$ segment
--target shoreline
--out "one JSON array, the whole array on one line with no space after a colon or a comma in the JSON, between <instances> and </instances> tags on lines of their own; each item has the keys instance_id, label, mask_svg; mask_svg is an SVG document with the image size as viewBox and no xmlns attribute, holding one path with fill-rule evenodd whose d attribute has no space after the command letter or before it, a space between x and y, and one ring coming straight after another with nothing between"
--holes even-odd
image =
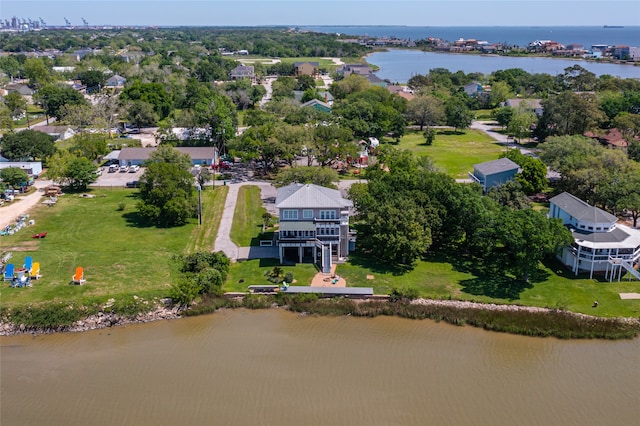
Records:
<instances>
[{"instance_id":1,"label":"shoreline","mask_svg":"<svg viewBox=\"0 0 640 426\"><path fill-rule=\"evenodd\" d=\"M452 300L443 300L419 298L411 301L405 302L405 306L420 308L442 308L450 310L460 315L453 322L439 316L435 318L421 316L401 315L397 313L391 315L407 318L441 320L457 325L467 325L492 331L542 337L547 335L497 329L468 322L464 315L466 310L483 313L532 314L541 318L560 314L574 320L593 322L608 322L630 327L637 331L633 337L613 337L613 339L626 338L637 338L640 333L640 318L628 317L607 318L549 308ZM6 337L24 335L42 335L58 333L73 333L166 320L170 320L188 317L189 309L181 306L167 307L159 304L154 310L137 314L134 318L113 313L100 312L79 320L68 326L41 328L28 328L23 324L15 324L0 320L0 336ZM317 308L321 309L323 305L334 303L339 304L341 300L350 302L365 309L360 316L390 315L376 309L368 312L365 305L374 304L381 306L392 307L395 303L381 297L364 299L319 299L305 303L315 303ZM252 294L252 296L269 298L263 309L285 309L305 316L310 313L296 306L276 304L271 294ZM224 296L229 303L228 306L218 307L211 311L192 314L196 316L212 313L219 309L253 309L242 304L233 306L232 302L245 301L245 295L231 293ZM318 311L310 314L321 316L351 316L351 313L325 313ZM569 339L595 338L591 336L576 336ZM612 337L598 336L599 339L612 339ZM562 337L551 333L551 337Z\"/></svg>"}]
</instances>

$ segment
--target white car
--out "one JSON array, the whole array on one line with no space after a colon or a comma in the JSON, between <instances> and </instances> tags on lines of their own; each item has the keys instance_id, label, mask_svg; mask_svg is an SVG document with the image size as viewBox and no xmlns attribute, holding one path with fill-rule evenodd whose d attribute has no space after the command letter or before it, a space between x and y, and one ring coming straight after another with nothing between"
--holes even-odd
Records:
<instances>
[{"instance_id":1,"label":"white car","mask_svg":"<svg viewBox=\"0 0 640 426\"><path fill-rule=\"evenodd\" d=\"M124 165L120 167L120 171L121 173L125 173L129 170L129 166Z\"/></svg>"},{"instance_id":2,"label":"white car","mask_svg":"<svg viewBox=\"0 0 640 426\"><path fill-rule=\"evenodd\" d=\"M133 173L137 172L140 168L140 166L138 165L131 165L129 169L129 173Z\"/></svg>"}]
</instances>

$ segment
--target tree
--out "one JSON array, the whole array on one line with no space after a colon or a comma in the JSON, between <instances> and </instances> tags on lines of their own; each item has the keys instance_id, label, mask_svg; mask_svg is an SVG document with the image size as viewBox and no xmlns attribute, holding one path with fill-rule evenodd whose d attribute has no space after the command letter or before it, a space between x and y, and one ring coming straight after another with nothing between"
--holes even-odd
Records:
<instances>
[{"instance_id":1,"label":"tree","mask_svg":"<svg viewBox=\"0 0 640 426\"><path fill-rule=\"evenodd\" d=\"M315 80L311 76L302 74L304 75L298 75L295 90L301 91L305 91L309 89L314 89L314 91L316 87Z\"/></svg>"},{"instance_id":2,"label":"tree","mask_svg":"<svg viewBox=\"0 0 640 426\"><path fill-rule=\"evenodd\" d=\"M496 120L498 124L504 128L508 126L515 112L515 108L505 106L497 109L493 110L492 115Z\"/></svg>"},{"instance_id":3,"label":"tree","mask_svg":"<svg viewBox=\"0 0 640 426\"><path fill-rule=\"evenodd\" d=\"M191 159L188 154L183 153L167 145L160 145L157 149L150 153L148 163L152 163L156 162L173 164L177 165L180 169L184 170L188 170L191 166Z\"/></svg>"},{"instance_id":4,"label":"tree","mask_svg":"<svg viewBox=\"0 0 640 426\"><path fill-rule=\"evenodd\" d=\"M70 125L76 128L86 127L90 125L94 122L93 111L90 105L84 104L82 105L63 105L60 111L60 121Z\"/></svg>"},{"instance_id":5,"label":"tree","mask_svg":"<svg viewBox=\"0 0 640 426\"><path fill-rule=\"evenodd\" d=\"M29 178L27 172L22 169L15 167L6 168L0 169L0 180L13 187L19 187L27 184Z\"/></svg>"},{"instance_id":6,"label":"tree","mask_svg":"<svg viewBox=\"0 0 640 426\"><path fill-rule=\"evenodd\" d=\"M98 177L96 173L96 166L88 159L84 157L73 157L66 167L65 177L68 185L71 189L83 191L92 183L96 181Z\"/></svg>"},{"instance_id":7,"label":"tree","mask_svg":"<svg viewBox=\"0 0 640 426\"><path fill-rule=\"evenodd\" d=\"M4 101L12 116L15 118L20 116L27 111L27 102L18 91L14 91L5 96Z\"/></svg>"},{"instance_id":8,"label":"tree","mask_svg":"<svg viewBox=\"0 0 640 426\"><path fill-rule=\"evenodd\" d=\"M423 135L425 138L425 144L430 146L431 145L432 145L435 139L436 133L435 129L429 127L428 126Z\"/></svg>"},{"instance_id":9,"label":"tree","mask_svg":"<svg viewBox=\"0 0 640 426\"><path fill-rule=\"evenodd\" d=\"M626 211L631 214L633 221L633 226L634 228L638 226L638 219L640 215L640 192L633 192L618 201L617 208L622 211ZM640 190L640 182L636 182L637 186L636 185L636 190Z\"/></svg>"},{"instance_id":10,"label":"tree","mask_svg":"<svg viewBox=\"0 0 640 426\"><path fill-rule=\"evenodd\" d=\"M86 105L87 103L83 96L72 88L67 86L47 85L41 89L36 93L35 98L40 105L44 108L47 115L53 117L58 118L62 118L63 107L73 105Z\"/></svg>"},{"instance_id":11,"label":"tree","mask_svg":"<svg viewBox=\"0 0 640 426\"><path fill-rule=\"evenodd\" d=\"M522 185L516 181L509 181L504 184L492 187L487 194L488 197L500 205L514 209L525 209L531 207L531 203L522 189Z\"/></svg>"},{"instance_id":12,"label":"tree","mask_svg":"<svg viewBox=\"0 0 640 426\"><path fill-rule=\"evenodd\" d=\"M27 58L24 63L24 68L25 76L30 80L30 85L37 88L42 86L50 82L52 78L51 71L47 66L44 61L40 58Z\"/></svg>"},{"instance_id":13,"label":"tree","mask_svg":"<svg viewBox=\"0 0 640 426\"><path fill-rule=\"evenodd\" d=\"M460 129L464 129L469 127L473 119L473 114L461 99L457 97L451 97L445 104L446 125L453 127L457 131Z\"/></svg>"},{"instance_id":14,"label":"tree","mask_svg":"<svg viewBox=\"0 0 640 426\"><path fill-rule=\"evenodd\" d=\"M276 79L272 84L272 96L274 99L279 98L293 98L293 91L296 86L296 79L292 77L285 77L281 76Z\"/></svg>"},{"instance_id":15,"label":"tree","mask_svg":"<svg viewBox=\"0 0 640 426\"><path fill-rule=\"evenodd\" d=\"M628 147L628 155L629 159L639 162L640 162L640 142L636 141L631 141L631 142Z\"/></svg>"},{"instance_id":16,"label":"tree","mask_svg":"<svg viewBox=\"0 0 640 426\"><path fill-rule=\"evenodd\" d=\"M79 157L84 157L92 161L98 160L101 157L109 152L106 135L100 134L83 133L73 137L70 152Z\"/></svg>"},{"instance_id":17,"label":"tree","mask_svg":"<svg viewBox=\"0 0 640 426\"><path fill-rule=\"evenodd\" d=\"M164 85L160 83L144 83L137 81L131 85L126 87L121 94L121 101L143 101L151 105L154 111L161 120L167 117L171 111L172 107L171 99Z\"/></svg>"},{"instance_id":18,"label":"tree","mask_svg":"<svg viewBox=\"0 0 640 426\"><path fill-rule=\"evenodd\" d=\"M186 170L175 164L163 162L152 162L147 165L146 169L139 182L141 200L138 204L138 211L143 217L161 227L183 226L190 217L194 217L196 210L196 202L194 196L194 183L193 176Z\"/></svg>"},{"instance_id":19,"label":"tree","mask_svg":"<svg viewBox=\"0 0 640 426\"><path fill-rule=\"evenodd\" d=\"M295 167L278 171L274 184L277 187L285 186L292 183L313 184L330 188L337 188L335 184L338 180L338 174L334 169L326 167L314 167L309 166L305 167Z\"/></svg>"},{"instance_id":20,"label":"tree","mask_svg":"<svg viewBox=\"0 0 640 426\"><path fill-rule=\"evenodd\" d=\"M564 84L571 90L579 92L592 91L595 89L597 83L597 79L594 73L591 72L579 65L574 65L574 66L565 68L564 73L562 76Z\"/></svg>"},{"instance_id":21,"label":"tree","mask_svg":"<svg viewBox=\"0 0 640 426\"><path fill-rule=\"evenodd\" d=\"M89 89L100 87L104 87L106 79L105 75L102 71L96 70L88 70L80 73L79 78L83 85L84 85Z\"/></svg>"},{"instance_id":22,"label":"tree","mask_svg":"<svg viewBox=\"0 0 640 426\"><path fill-rule=\"evenodd\" d=\"M515 111L511 118L507 127L509 134L513 135L514 138L519 141L525 138L531 139L532 126L537 120L536 114L524 108L520 109Z\"/></svg>"},{"instance_id":23,"label":"tree","mask_svg":"<svg viewBox=\"0 0 640 426\"><path fill-rule=\"evenodd\" d=\"M443 123L445 118L445 112L443 102L442 100L431 95L418 95L409 101L407 107L407 116L409 120L419 125L420 127L420 131L423 131L424 126L435 126Z\"/></svg>"},{"instance_id":24,"label":"tree","mask_svg":"<svg viewBox=\"0 0 640 426\"><path fill-rule=\"evenodd\" d=\"M334 124L328 125L319 125L314 130L312 142L307 147L307 155L309 159L308 165L314 159L323 167L329 166L341 159L345 161L348 156L354 157L356 153L357 147L353 142L353 135L351 131Z\"/></svg>"},{"instance_id":25,"label":"tree","mask_svg":"<svg viewBox=\"0 0 640 426\"><path fill-rule=\"evenodd\" d=\"M370 84L366 77L355 74L351 74L341 80L335 82L330 86L329 91L336 100L344 99L350 94L359 92L364 90L370 86Z\"/></svg>"},{"instance_id":26,"label":"tree","mask_svg":"<svg viewBox=\"0 0 640 426\"><path fill-rule=\"evenodd\" d=\"M158 117L153 107L150 103L140 100L136 100L129 103L127 107L127 116L128 120L135 124L138 128L154 126L157 125Z\"/></svg>"},{"instance_id":27,"label":"tree","mask_svg":"<svg viewBox=\"0 0 640 426\"><path fill-rule=\"evenodd\" d=\"M24 130L24 131L11 134L5 134L2 140L2 155L12 161L32 161L38 159L45 160L55 152L54 138L45 133L34 130Z\"/></svg>"},{"instance_id":28,"label":"tree","mask_svg":"<svg viewBox=\"0 0 640 426\"><path fill-rule=\"evenodd\" d=\"M491 90L489 93L488 108L497 108L500 104L513 97L513 93L510 86L506 82L500 81L495 81L491 86Z\"/></svg>"},{"instance_id":29,"label":"tree","mask_svg":"<svg viewBox=\"0 0 640 426\"><path fill-rule=\"evenodd\" d=\"M541 102L544 108L543 114L540 118L534 134L542 140L549 136L560 135L581 135L589 129L598 125L604 118L603 113L599 110L597 100L593 95L587 94L579 94L569 91L565 91L559 95L550 97Z\"/></svg>"}]
</instances>

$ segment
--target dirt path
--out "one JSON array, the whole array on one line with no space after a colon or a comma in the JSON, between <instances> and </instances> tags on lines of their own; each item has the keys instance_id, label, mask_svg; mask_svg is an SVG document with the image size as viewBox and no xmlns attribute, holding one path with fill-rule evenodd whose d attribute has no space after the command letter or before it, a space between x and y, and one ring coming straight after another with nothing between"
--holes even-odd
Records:
<instances>
[{"instance_id":1,"label":"dirt path","mask_svg":"<svg viewBox=\"0 0 640 426\"><path fill-rule=\"evenodd\" d=\"M48 180L39 180L35 182L34 187L38 190L26 196L17 198L15 201L8 205L0 207L0 228L4 228L8 225L14 224L16 219L21 215L27 213L30 209L39 204L42 199L43 193L42 188L52 184L52 181Z\"/></svg>"}]
</instances>

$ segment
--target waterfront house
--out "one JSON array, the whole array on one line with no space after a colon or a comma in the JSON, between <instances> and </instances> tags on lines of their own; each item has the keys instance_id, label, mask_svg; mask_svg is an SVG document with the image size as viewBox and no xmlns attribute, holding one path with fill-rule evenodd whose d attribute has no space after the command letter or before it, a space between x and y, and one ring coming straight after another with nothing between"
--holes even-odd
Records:
<instances>
[{"instance_id":1,"label":"waterfront house","mask_svg":"<svg viewBox=\"0 0 640 426\"><path fill-rule=\"evenodd\" d=\"M479 82L475 81L474 82L464 85L463 88L464 92L471 97L474 98L482 94L483 90L483 87Z\"/></svg>"},{"instance_id":2,"label":"waterfront house","mask_svg":"<svg viewBox=\"0 0 640 426\"><path fill-rule=\"evenodd\" d=\"M519 168L518 164L507 158L500 158L500 159L474 165L474 169L473 173L468 173L471 180L481 185L484 193L485 192L489 191L492 187L504 184L514 179L520 168Z\"/></svg>"},{"instance_id":3,"label":"waterfront house","mask_svg":"<svg viewBox=\"0 0 640 426\"><path fill-rule=\"evenodd\" d=\"M353 203L349 200L342 197L340 191L312 184L294 183L278 189L276 200L276 206L279 216L279 230L278 241L280 262L283 263L285 259L290 259L301 263L305 261L319 264L323 272L329 272L332 262L345 259L349 252L349 216Z\"/></svg>"},{"instance_id":4,"label":"waterfront house","mask_svg":"<svg viewBox=\"0 0 640 426\"><path fill-rule=\"evenodd\" d=\"M306 75L310 76L314 76L318 74L319 70L319 62L294 62L294 70L295 76Z\"/></svg>"},{"instance_id":5,"label":"waterfront house","mask_svg":"<svg viewBox=\"0 0 640 426\"><path fill-rule=\"evenodd\" d=\"M190 157L192 165L201 165L210 166L218 163L218 155L216 147L178 147L174 149ZM151 153L158 149L154 147L139 148L125 147L120 150L118 157L119 166L143 165L149 160Z\"/></svg>"},{"instance_id":6,"label":"waterfront house","mask_svg":"<svg viewBox=\"0 0 640 426\"><path fill-rule=\"evenodd\" d=\"M619 223L617 217L603 210L593 206L567 192L564 192L550 199L550 205L549 218L560 218L564 225L568 227L574 238L574 242L571 246L563 248L558 258L577 275L581 271L588 271L591 279L594 272L607 272L613 269L615 265L625 264L632 268L634 263L640 261L640 231Z\"/></svg>"}]
</instances>

